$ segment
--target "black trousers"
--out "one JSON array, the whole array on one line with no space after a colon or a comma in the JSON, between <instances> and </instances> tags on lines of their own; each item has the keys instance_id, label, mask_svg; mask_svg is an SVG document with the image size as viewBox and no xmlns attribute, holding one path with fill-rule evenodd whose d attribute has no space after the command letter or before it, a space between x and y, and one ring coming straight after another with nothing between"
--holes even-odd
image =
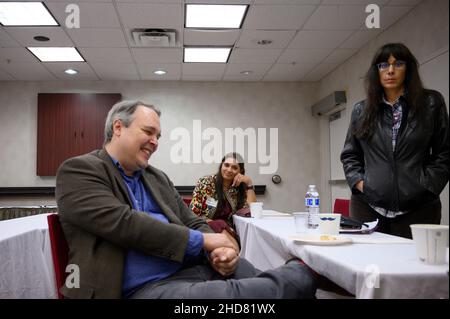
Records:
<instances>
[{"instance_id":1,"label":"black trousers","mask_svg":"<svg viewBox=\"0 0 450 319\"><path fill-rule=\"evenodd\" d=\"M366 222L375 221L377 218L379 221L377 231L406 238L412 238L412 235L410 227L411 224L440 224L441 218L441 208L442 208L440 200L438 199L420 207L411 209L407 214L398 216L394 218L386 218L378 213L363 199L361 195L353 195L351 196L350 211L350 216L356 219Z\"/></svg>"}]
</instances>

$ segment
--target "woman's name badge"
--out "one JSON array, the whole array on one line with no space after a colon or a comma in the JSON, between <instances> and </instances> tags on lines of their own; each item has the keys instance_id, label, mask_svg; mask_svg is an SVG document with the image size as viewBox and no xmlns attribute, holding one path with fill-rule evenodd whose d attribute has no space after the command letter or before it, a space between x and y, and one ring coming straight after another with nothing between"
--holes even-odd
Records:
<instances>
[{"instance_id":1,"label":"woman's name badge","mask_svg":"<svg viewBox=\"0 0 450 319\"><path fill-rule=\"evenodd\" d=\"M211 197L208 197L206 201L206 205L211 208L216 208L218 203L218 201Z\"/></svg>"}]
</instances>

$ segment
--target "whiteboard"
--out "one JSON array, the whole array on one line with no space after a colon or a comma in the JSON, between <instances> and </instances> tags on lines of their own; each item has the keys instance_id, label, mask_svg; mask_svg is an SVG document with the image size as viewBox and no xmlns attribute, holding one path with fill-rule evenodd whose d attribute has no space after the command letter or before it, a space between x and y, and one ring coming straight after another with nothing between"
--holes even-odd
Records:
<instances>
[{"instance_id":1,"label":"whiteboard","mask_svg":"<svg viewBox=\"0 0 450 319\"><path fill-rule=\"evenodd\" d=\"M445 100L448 112L449 108L449 56L448 47L439 51L421 64L420 70L420 74L425 88L433 89L439 91L443 96ZM442 204L442 216L441 223L448 225L449 223L449 185L448 183L440 197Z\"/></svg>"},{"instance_id":2,"label":"whiteboard","mask_svg":"<svg viewBox=\"0 0 450 319\"><path fill-rule=\"evenodd\" d=\"M439 91L444 97L448 111L449 105L449 54L448 49L443 52L436 53L438 55L425 62L421 65L419 70L424 87L427 88Z\"/></svg>"},{"instance_id":3,"label":"whiteboard","mask_svg":"<svg viewBox=\"0 0 450 319\"><path fill-rule=\"evenodd\" d=\"M340 180L345 179L345 177L342 164L340 160L340 155L342 151L348 127L348 125L346 113L346 109L341 111L341 118L329 122L330 142L330 164L331 180Z\"/></svg>"}]
</instances>

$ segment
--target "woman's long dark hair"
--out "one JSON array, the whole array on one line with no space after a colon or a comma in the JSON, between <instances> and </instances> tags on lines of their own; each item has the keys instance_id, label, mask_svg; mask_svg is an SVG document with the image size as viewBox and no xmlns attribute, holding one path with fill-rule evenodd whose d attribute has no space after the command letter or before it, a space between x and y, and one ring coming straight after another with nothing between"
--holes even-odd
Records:
<instances>
[{"instance_id":1,"label":"woman's long dark hair","mask_svg":"<svg viewBox=\"0 0 450 319\"><path fill-rule=\"evenodd\" d=\"M226 159L230 158L234 158L239 166L241 174L245 175L245 171L244 164L242 157L235 152L226 154L222 159L218 171L216 175L216 180L215 184L218 200L216 211L222 211L224 207L225 203L223 188L223 179L221 171L222 166ZM241 208L245 205L246 199L246 183L241 183L238 187L238 193L237 210Z\"/></svg>"},{"instance_id":2,"label":"woman's long dark hair","mask_svg":"<svg viewBox=\"0 0 450 319\"><path fill-rule=\"evenodd\" d=\"M406 71L404 85L406 93L405 97L409 108L410 116L418 116L421 110L423 95L423 87L418 70L418 61L406 46L401 43L390 43L383 46L378 50L373 59L370 67L366 75L365 81L367 98L362 122L357 125L353 133L359 138L368 139L372 136L378 121L381 110L379 106L383 100L384 90L380 82L379 72L377 66L378 63L388 61L391 54L397 60L402 60L406 62Z\"/></svg>"}]
</instances>

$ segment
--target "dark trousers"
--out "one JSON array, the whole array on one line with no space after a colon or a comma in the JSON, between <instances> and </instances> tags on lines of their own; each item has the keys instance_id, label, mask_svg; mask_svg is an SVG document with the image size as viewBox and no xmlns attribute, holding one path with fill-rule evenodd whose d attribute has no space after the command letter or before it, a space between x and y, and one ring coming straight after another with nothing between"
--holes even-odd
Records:
<instances>
[{"instance_id":1,"label":"dark trousers","mask_svg":"<svg viewBox=\"0 0 450 319\"><path fill-rule=\"evenodd\" d=\"M406 238L412 238L410 226L412 224L440 224L441 216L441 203L439 199L417 208L414 208L407 213L393 218L386 218L378 213L367 203L364 200L360 195L351 195L350 212L350 216L356 219L366 222L375 221L377 218L379 221L377 231Z\"/></svg>"},{"instance_id":2,"label":"dark trousers","mask_svg":"<svg viewBox=\"0 0 450 319\"><path fill-rule=\"evenodd\" d=\"M314 298L316 290L316 279L310 270L296 261L291 262L272 270L261 272L244 259L240 259L236 271L232 277L224 278L208 265L198 265L183 269L166 279L146 284L129 297L133 299L155 299L159 298L170 299L275 299L281 298L286 299L309 299Z\"/></svg>"}]
</instances>

